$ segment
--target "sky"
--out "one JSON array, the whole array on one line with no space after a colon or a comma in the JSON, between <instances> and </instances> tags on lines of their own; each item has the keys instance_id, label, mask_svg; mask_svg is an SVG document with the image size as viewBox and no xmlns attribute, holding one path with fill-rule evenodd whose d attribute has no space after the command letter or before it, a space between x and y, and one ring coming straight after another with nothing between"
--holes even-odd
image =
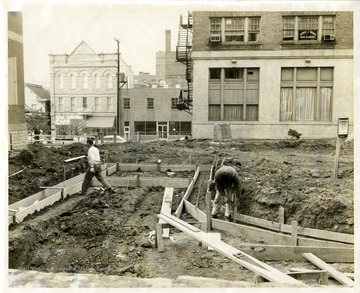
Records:
<instances>
[{"instance_id":1,"label":"sky","mask_svg":"<svg viewBox=\"0 0 360 293\"><path fill-rule=\"evenodd\" d=\"M175 51L176 47L180 15L187 16L188 11L202 10L294 10L307 8L324 10L330 9L339 10L339 1L293 1L178 1L174 0L162 1L85 1L79 0L65 1L47 1L31 0L27 1L6 1L4 7L9 11L23 11L23 27L25 82L38 84L48 87L50 83L50 73L49 54L69 54L79 45L81 41L85 41L96 53L116 53L117 45L114 38L119 39L121 58L132 68L135 75L140 71L156 74L156 52L165 50L165 30L171 30L171 49ZM341 8L352 7L346 5L346 2L342 1Z\"/></svg>"}]
</instances>

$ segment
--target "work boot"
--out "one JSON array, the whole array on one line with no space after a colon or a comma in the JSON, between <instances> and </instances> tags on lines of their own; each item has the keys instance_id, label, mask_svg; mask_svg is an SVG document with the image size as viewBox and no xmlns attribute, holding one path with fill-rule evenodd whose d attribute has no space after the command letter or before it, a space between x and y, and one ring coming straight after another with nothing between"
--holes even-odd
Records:
<instances>
[{"instance_id":1,"label":"work boot","mask_svg":"<svg viewBox=\"0 0 360 293\"><path fill-rule=\"evenodd\" d=\"M225 217L226 219L226 221L231 222L233 222L232 216L230 215Z\"/></svg>"},{"instance_id":2,"label":"work boot","mask_svg":"<svg viewBox=\"0 0 360 293\"><path fill-rule=\"evenodd\" d=\"M115 193L118 191L112 187L111 187L107 189L107 192L110 194Z\"/></svg>"}]
</instances>

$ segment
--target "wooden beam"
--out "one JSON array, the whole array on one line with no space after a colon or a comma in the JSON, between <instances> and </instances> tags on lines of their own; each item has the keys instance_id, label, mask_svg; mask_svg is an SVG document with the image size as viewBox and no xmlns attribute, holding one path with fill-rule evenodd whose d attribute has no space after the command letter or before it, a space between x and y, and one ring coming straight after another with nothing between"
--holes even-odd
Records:
<instances>
[{"instance_id":1,"label":"wooden beam","mask_svg":"<svg viewBox=\"0 0 360 293\"><path fill-rule=\"evenodd\" d=\"M246 253L263 261L284 261L289 260L301 262L304 260L302 254L308 252L312 253L316 255L322 259L327 262L334 263L354 263L354 248L323 247L315 246L304 246L282 245L272 245L250 244L239 244L237 247Z\"/></svg>"},{"instance_id":2,"label":"wooden beam","mask_svg":"<svg viewBox=\"0 0 360 293\"><path fill-rule=\"evenodd\" d=\"M159 214L158 217L160 218L199 241L207 245L222 254L250 270L258 274L266 279L280 284L284 284L296 286L305 286L302 282L290 277L285 274L266 264L242 252L227 244L220 240L215 240L207 233L192 227L187 223L181 220L174 216L167 214Z\"/></svg>"},{"instance_id":3,"label":"wooden beam","mask_svg":"<svg viewBox=\"0 0 360 293\"><path fill-rule=\"evenodd\" d=\"M201 169L197 168L193 178L190 183L187 190L184 195L175 213L176 217L180 218L180 216L183 210L184 202L188 198L191 193L198 178L200 171L200 170Z\"/></svg>"},{"instance_id":4,"label":"wooden beam","mask_svg":"<svg viewBox=\"0 0 360 293\"><path fill-rule=\"evenodd\" d=\"M204 171L208 172L210 169L210 165L203 165L183 164L179 165L173 164L161 164L160 167L160 172L165 172L170 169L172 172L189 171L195 171L198 167L200 171ZM158 171L158 164L152 164L124 163L119 163L118 167L120 171L124 171L133 172L140 170L139 169L144 172L147 171L145 172L154 171L152 172Z\"/></svg>"},{"instance_id":5,"label":"wooden beam","mask_svg":"<svg viewBox=\"0 0 360 293\"><path fill-rule=\"evenodd\" d=\"M321 230L309 228L301 227L299 225L297 231L298 235L306 236L314 238L340 242L354 244L354 235L350 234ZM271 221L265 220L250 216L237 213L233 216L236 221L257 226L275 231L291 234L292 230L292 226Z\"/></svg>"},{"instance_id":6,"label":"wooden beam","mask_svg":"<svg viewBox=\"0 0 360 293\"><path fill-rule=\"evenodd\" d=\"M235 223L227 222L222 220L216 219L212 219L212 228L229 233L234 236L237 236L249 239L258 242L262 241L266 243L272 243L278 245L292 245L292 240L291 236L270 231L250 226ZM353 248L353 245L329 241L308 238L302 237L298 237L298 246L309 246L326 247ZM191 203L187 203L187 212L191 214L194 218L201 222L202 221L206 221L206 214L200 210L195 211L195 207Z\"/></svg>"},{"instance_id":7,"label":"wooden beam","mask_svg":"<svg viewBox=\"0 0 360 293\"><path fill-rule=\"evenodd\" d=\"M172 203L173 195L174 188L166 187L164 193L161 209L161 213L167 214L171 214ZM163 237L167 237L168 238L170 234L170 230L169 228L165 228L164 230L163 228ZM160 219L159 218L159 223L164 223L164 221Z\"/></svg>"},{"instance_id":8,"label":"wooden beam","mask_svg":"<svg viewBox=\"0 0 360 293\"><path fill-rule=\"evenodd\" d=\"M328 285L329 283L328 272L324 270L307 270L309 271L297 272L286 272L286 274L290 276L299 280L309 280L314 279L318 280L318 283L322 285Z\"/></svg>"},{"instance_id":9,"label":"wooden beam","mask_svg":"<svg viewBox=\"0 0 360 293\"><path fill-rule=\"evenodd\" d=\"M320 268L327 271L329 274L331 276L342 284L350 287L354 287L354 281L335 269L335 268L329 265L325 262L313 254L311 253L303 253L303 256L311 262Z\"/></svg>"},{"instance_id":10,"label":"wooden beam","mask_svg":"<svg viewBox=\"0 0 360 293\"><path fill-rule=\"evenodd\" d=\"M158 177L154 177L130 176L128 177L106 177L106 179L110 185L120 187L141 187L158 186L178 188L187 188L189 184L189 178L178 178ZM92 182L92 186L98 187L103 185L95 179Z\"/></svg>"}]
</instances>

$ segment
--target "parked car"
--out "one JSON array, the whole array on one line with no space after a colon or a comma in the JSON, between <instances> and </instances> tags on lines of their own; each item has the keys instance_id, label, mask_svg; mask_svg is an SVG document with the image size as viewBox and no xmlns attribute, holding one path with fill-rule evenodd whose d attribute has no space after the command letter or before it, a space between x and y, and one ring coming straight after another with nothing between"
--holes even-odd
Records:
<instances>
[{"instance_id":1,"label":"parked car","mask_svg":"<svg viewBox=\"0 0 360 293\"><path fill-rule=\"evenodd\" d=\"M104 144L113 143L114 143L114 135L106 135L108 136L104 136L103 141ZM123 143L127 141L122 137L118 135L116 137L116 143ZM99 139L99 144L101 144L101 142Z\"/></svg>"}]
</instances>

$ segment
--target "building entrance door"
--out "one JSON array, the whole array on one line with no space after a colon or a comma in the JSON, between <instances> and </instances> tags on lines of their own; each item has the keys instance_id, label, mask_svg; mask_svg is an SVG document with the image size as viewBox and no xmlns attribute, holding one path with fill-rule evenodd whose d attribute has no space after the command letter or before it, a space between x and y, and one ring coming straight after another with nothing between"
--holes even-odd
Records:
<instances>
[{"instance_id":1,"label":"building entrance door","mask_svg":"<svg viewBox=\"0 0 360 293\"><path fill-rule=\"evenodd\" d=\"M160 139L166 139L168 136L168 127L167 122L158 122L158 134Z\"/></svg>"}]
</instances>

